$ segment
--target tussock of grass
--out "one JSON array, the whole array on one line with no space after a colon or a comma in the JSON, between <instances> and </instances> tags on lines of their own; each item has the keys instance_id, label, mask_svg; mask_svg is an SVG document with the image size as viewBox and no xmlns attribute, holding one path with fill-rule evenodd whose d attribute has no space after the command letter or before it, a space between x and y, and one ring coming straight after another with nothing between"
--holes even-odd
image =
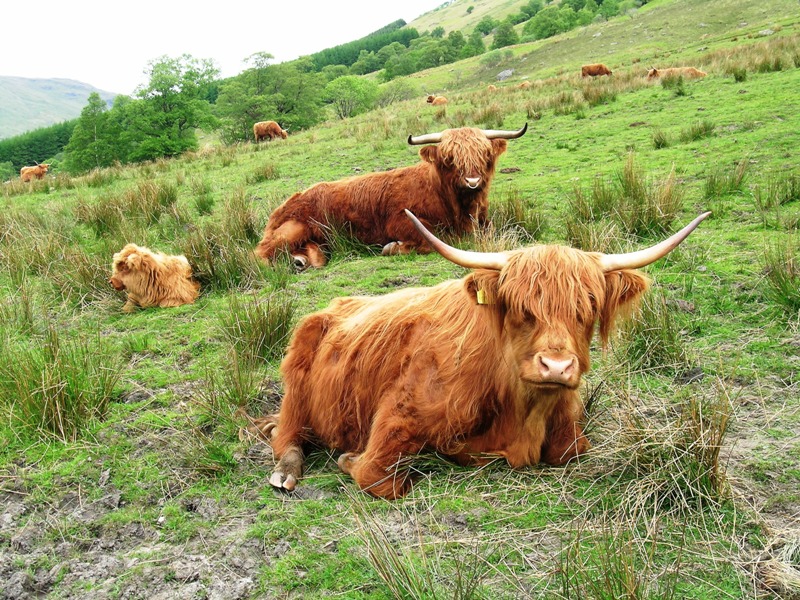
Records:
<instances>
[{"instance_id":1,"label":"tussock of grass","mask_svg":"<svg viewBox=\"0 0 800 600\"><path fill-rule=\"evenodd\" d=\"M790 314L800 315L800 246L792 236L781 242L776 241L765 249L763 260L764 265L766 294L776 305L781 307Z\"/></svg>"},{"instance_id":2,"label":"tussock of grass","mask_svg":"<svg viewBox=\"0 0 800 600\"><path fill-rule=\"evenodd\" d=\"M657 533L640 535L634 519L622 519L618 523L605 520L597 527L587 522L577 529L560 554L560 567L558 575L561 585L560 598L596 600L615 598L633 598L643 600L670 599L678 597L677 585L681 577L680 568L683 548L679 547L672 562L666 570L655 562L654 556L657 551L666 552L666 546L659 543Z\"/></svg>"},{"instance_id":3,"label":"tussock of grass","mask_svg":"<svg viewBox=\"0 0 800 600\"><path fill-rule=\"evenodd\" d=\"M97 237L108 236L119 236L128 223L135 223L142 227L152 226L158 223L161 217L174 209L178 198L177 185L144 180L139 182L136 188L122 193L105 196L96 201L80 200L76 205L74 210L77 221L91 227Z\"/></svg>"},{"instance_id":4,"label":"tussock of grass","mask_svg":"<svg viewBox=\"0 0 800 600\"><path fill-rule=\"evenodd\" d=\"M654 130L652 135L653 147L656 149L661 149L669 147L669 140L667 135L660 129Z\"/></svg>"},{"instance_id":5,"label":"tussock of grass","mask_svg":"<svg viewBox=\"0 0 800 600\"><path fill-rule=\"evenodd\" d=\"M695 123L686 128L682 129L679 135L680 141L685 143L699 140L714 135L715 125L711 122L707 120L703 120Z\"/></svg>"},{"instance_id":6,"label":"tussock of grass","mask_svg":"<svg viewBox=\"0 0 800 600\"><path fill-rule=\"evenodd\" d=\"M281 291L262 298L252 293L242 299L234 294L228 296L228 310L221 313L219 319L223 337L243 360L253 363L275 361L281 357L288 341L289 335L294 324L295 298Z\"/></svg>"},{"instance_id":7,"label":"tussock of grass","mask_svg":"<svg viewBox=\"0 0 800 600\"><path fill-rule=\"evenodd\" d=\"M26 435L28 439L51 436L63 441L74 441L92 424L104 417L122 373L119 352L97 336L92 339L63 341L51 323L44 338L35 348L20 344L4 344L0 351L0 408L18 435Z\"/></svg>"},{"instance_id":8,"label":"tussock of grass","mask_svg":"<svg viewBox=\"0 0 800 600\"><path fill-rule=\"evenodd\" d=\"M566 220L571 239L578 239L584 237L579 224L597 220L608 219L612 220L626 233L641 236L666 233L682 206L683 196L677 184L674 168L665 178L653 181L646 178L641 168L636 164L634 153L629 153L625 166L611 182L596 177L589 192L585 192L580 186L575 186L572 194L567 200L570 209Z\"/></svg>"},{"instance_id":9,"label":"tussock of grass","mask_svg":"<svg viewBox=\"0 0 800 600\"><path fill-rule=\"evenodd\" d=\"M628 365L635 371L662 373L674 373L688 368L692 365L681 336L681 328L675 317L674 309L667 305L666 300L658 290L653 290L643 297L638 312L621 326L622 342L616 346L620 363Z\"/></svg>"},{"instance_id":10,"label":"tussock of grass","mask_svg":"<svg viewBox=\"0 0 800 600\"><path fill-rule=\"evenodd\" d=\"M462 600L485 598L487 591L483 583L495 574L493 564L498 559L491 550L484 547L478 540L469 541L457 540L432 543L425 540L417 518L412 513L403 513L401 517L413 537L411 544L394 539L388 534L381 518L373 510L363 494L348 492L349 504L353 508L357 527L355 533L365 549L369 563L394 597L420 600L452 598Z\"/></svg>"},{"instance_id":11,"label":"tussock of grass","mask_svg":"<svg viewBox=\"0 0 800 600\"><path fill-rule=\"evenodd\" d=\"M755 207L762 221L764 227L780 229L796 229L800 219L800 215L793 214L787 210L789 204L800 200L800 174L793 172L783 174L771 174L765 183L754 186L752 191Z\"/></svg>"},{"instance_id":12,"label":"tussock of grass","mask_svg":"<svg viewBox=\"0 0 800 600\"><path fill-rule=\"evenodd\" d=\"M270 268L255 256L251 246L231 237L227 229L220 224L210 222L201 228L190 231L183 241L182 253L186 256L193 270L194 276L207 291L213 290L220 291L235 289L245 290L259 287L266 278Z\"/></svg>"},{"instance_id":13,"label":"tussock of grass","mask_svg":"<svg viewBox=\"0 0 800 600\"><path fill-rule=\"evenodd\" d=\"M489 221L494 224L496 230L503 230L516 227L523 229L531 239L538 239L546 227L546 220L540 208L530 208L522 192L515 185L503 191L498 199L492 198L489 207Z\"/></svg>"},{"instance_id":14,"label":"tussock of grass","mask_svg":"<svg viewBox=\"0 0 800 600\"><path fill-rule=\"evenodd\" d=\"M729 194L742 191L746 177L748 166L747 160L741 160L734 164L733 168L718 167L711 170L707 176L704 191L704 198L710 199Z\"/></svg>"}]
</instances>

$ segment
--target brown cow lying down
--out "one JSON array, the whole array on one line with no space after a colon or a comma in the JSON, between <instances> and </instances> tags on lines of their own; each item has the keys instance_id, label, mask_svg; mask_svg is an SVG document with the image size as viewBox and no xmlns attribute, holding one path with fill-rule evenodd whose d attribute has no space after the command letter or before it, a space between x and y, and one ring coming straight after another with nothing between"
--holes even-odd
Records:
<instances>
[{"instance_id":1,"label":"brown cow lying down","mask_svg":"<svg viewBox=\"0 0 800 600\"><path fill-rule=\"evenodd\" d=\"M466 127L408 138L408 144L426 145L419 150L421 162L413 166L353 177L339 181L319 183L290 197L271 214L255 253L267 262L274 262L281 252L290 252L298 269L325 266L327 259L320 248L325 242L332 226L343 226L363 243L383 245L383 254L406 254L414 250L421 253L432 251L429 246L404 215L403 208L411 209L427 227L445 229L456 234L471 232L475 223L484 224L487 218L489 186L494 173L497 159L507 148L507 140L521 137L527 129L527 124L519 131L483 130Z\"/></svg>"},{"instance_id":2,"label":"brown cow lying down","mask_svg":"<svg viewBox=\"0 0 800 600\"><path fill-rule=\"evenodd\" d=\"M39 164L35 166L25 166L21 168L20 173L21 180L24 182L28 182L34 179L43 179L49 168L50 164Z\"/></svg>"},{"instance_id":3,"label":"brown cow lying down","mask_svg":"<svg viewBox=\"0 0 800 600\"><path fill-rule=\"evenodd\" d=\"M590 445L582 431L583 408L578 388L590 365L590 345L597 322L604 344L617 316L625 315L649 285L647 277L636 269L662 258L688 236L709 213L702 214L678 233L651 248L626 254L609 255L547 244L498 254L457 250L436 239L409 213L418 231L445 259L474 270L466 276L431 287L406 289L380 297L335 298L327 308L304 318L297 326L281 366L285 392L279 414L254 420L248 432L270 438L277 461L270 484L292 491L302 475L305 445L313 442L343 453L337 463L364 490L378 497L394 498L407 493L411 484L407 459L423 451L435 451L462 464L475 464L500 455L514 468L544 462L558 466L583 453Z\"/></svg>"},{"instance_id":4,"label":"brown cow lying down","mask_svg":"<svg viewBox=\"0 0 800 600\"><path fill-rule=\"evenodd\" d=\"M448 103L447 98L443 96L439 96L429 95L426 100L427 102L433 105L444 105Z\"/></svg>"},{"instance_id":5,"label":"brown cow lying down","mask_svg":"<svg viewBox=\"0 0 800 600\"><path fill-rule=\"evenodd\" d=\"M133 312L138 307L173 307L192 303L197 299L199 291L199 283L193 280L191 268L185 256L171 256L132 244L127 244L122 250L113 256L112 275L108 282L118 291L126 290L128 298L122 310L126 312Z\"/></svg>"},{"instance_id":6,"label":"brown cow lying down","mask_svg":"<svg viewBox=\"0 0 800 600\"><path fill-rule=\"evenodd\" d=\"M676 67L672 68L667 68L659 69L653 68L648 71L647 79L664 78L672 78L683 77L687 79L701 78L706 76L706 73L693 67Z\"/></svg>"}]
</instances>

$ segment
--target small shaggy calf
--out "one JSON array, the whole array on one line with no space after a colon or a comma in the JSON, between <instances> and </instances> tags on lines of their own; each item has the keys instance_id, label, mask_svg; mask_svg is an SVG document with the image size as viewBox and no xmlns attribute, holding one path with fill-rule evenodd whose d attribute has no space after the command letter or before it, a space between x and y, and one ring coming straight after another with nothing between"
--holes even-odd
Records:
<instances>
[{"instance_id":1,"label":"small shaggy calf","mask_svg":"<svg viewBox=\"0 0 800 600\"><path fill-rule=\"evenodd\" d=\"M126 312L134 312L137 307L173 307L192 303L197 299L199 291L199 283L193 280L191 268L185 256L170 256L130 243L113 256L112 273L109 283L118 291L127 290L128 298L122 310Z\"/></svg>"}]
</instances>

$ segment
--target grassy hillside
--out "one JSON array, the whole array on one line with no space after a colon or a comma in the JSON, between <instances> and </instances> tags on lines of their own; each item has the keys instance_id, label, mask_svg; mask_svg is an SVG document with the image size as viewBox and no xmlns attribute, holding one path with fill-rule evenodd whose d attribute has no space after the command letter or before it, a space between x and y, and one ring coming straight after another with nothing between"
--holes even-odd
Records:
<instances>
[{"instance_id":1,"label":"grassy hillside","mask_svg":"<svg viewBox=\"0 0 800 600\"><path fill-rule=\"evenodd\" d=\"M462 0L450 3L444 3L439 7L422 15L408 24L413 27L421 33L432 30L441 26L448 32L455 30L459 30L466 35L471 32L477 23L487 15L499 21L511 14L519 12L520 7L526 4L528 0ZM472 10L467 12L471 6Z\"/></svg>"},{"instance_id":2,"label":"grassy hillside","mask_svg":"<svg viewBox=\"0 0 800 600\"><path fill-rule=\"evenodd\" d=\"M800 581L800 394L798 368L800 341L800 161L795 150L800 145L798 5L777 0L732 3L688 1L654 2L633 18L513 50L517 74L535 82L528 90L508 84L493 94L484 88L493 72L472 61L418 75L419 87L448 90L446 107L427 106L422 97L257 146L209 147L178 159L3 187L0 225L0 596L71 598L217 597L222 598L794 598ZM243 409L254 416L277 410L282 392L278 366L289 326L336 297L428 285L466 274L437 255L389 257L334 235L329 266L300 274L254 262L251 252L271 211L291 194L317 182L409 165L419 160L406 135L464 126L517 128L526 121L530 130L501 156L490 199L493 229L454 242L468 249L502 249L537 243L561 243L610 253L651 244L706 209L714 212L678 250L645 270L654 283L636 318L620 329L608 349L592 348L593 367L582 389L592 450L567 467L511 469L501 460L479 469L459 467L431 454L413 461L417 482L410 496L389 503L366 496L338 471L334 452L310 451L306 474L294 494L276 493L267 482L274 463L269 445L238 436ZM122 314L125 297L107 283L112 255L128 241L188 257L204 287L196 304ZM695 81L651 82L642 77L648 62L700 66L709 76ZM602 40L613 77L582 81L578 70L590 40ZM668 20L701 11L712 32L703 41ZM773 35L757 36L779 14Z\"/></svg>"},{"instance_id":3,"label":"grassy hillside","mask_svg":"<svg viewBox=\"0 0 800 600\"><path fill-rule=\"evenodd\" d=\"M56 123L79 117L82 109L86 106L88 97L92 92L96 92L110 105L116 94L99 90L87 84L67 79L35 79L18 77L0 76L0 139L7 138Z\"/></svg>"},{"instance_id":4,"label":"grassy hillside","mask_svg":"<svg viewBox=\"0 0 800 600\"><path fill-rule=\"evenodd\" d=\"M510 83L578 72L582 64L603 62L613 69L629 69L637 73L643 73L652 66L666 66L679 63L696 64L709 49L749 43L757 39L760 31L794 26L798 20L798 6L791 0L776 0L768 3L734 0L711 2L704 0L655 0L634 11L631 17L622 17L584 27L545 40L513 46L509 57L502 51L502 61L488 66L484 55L413 75L423 89L443 91L476 88L495 81L496 75L503 70L512 69L514 73ZM454 11L459 14L462 7L457 3L439 11L429 13L410 24L419 28L432 15Z\"/></svg>"}]
</instances>

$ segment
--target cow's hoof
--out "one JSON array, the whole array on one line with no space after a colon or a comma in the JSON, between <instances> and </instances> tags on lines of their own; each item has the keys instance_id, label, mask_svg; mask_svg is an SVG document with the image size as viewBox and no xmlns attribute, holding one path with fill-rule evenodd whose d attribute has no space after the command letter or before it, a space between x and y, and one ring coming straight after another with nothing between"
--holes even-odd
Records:
<instances>
[{"instance_id":1,"label":"cow's hoof","mask_svg":"<svg viewBox=\"0 0 800 600\"><path fill-rule=\"evenodd\" d=\"M403 242L399 241L395 242L391 242L385 245L382 250L381 255L386 256L399 254L402 252L401 249Z\"/></svg>"},{"instance_id":2,"label":"cow's hoof","mask_svg":"<svg viewBox=\"0 0 800 600\"><path fill-rule=\"evenodd\" d=\"M301 272L305 270L308 266L308 260L303 256L297 255L293 255L293 266L297 272Z\"/></svg>"},{"instance_id":3,"label":"cow's hoof","mask_svg":"<svg viewBox=\"0 0 800 600\"><path fill-rule=\"evenodd\" d=\"M296 488L297 480L293 474L286 474L277 470L271 474L269 481L270 485L276 488L283 489L287 491L292 491Z\"/></svg>"},{"instance_id":4,"label":"cow's hoof","mask_svg":"<svg viewBox=\"0 0 800 600\"><path fill-rule=\"evenodd\" d=\"M337 463L341 471L351 476L351 470L354 465L360 457L360 455L355 453L344 453L338 458Z\"/></svg>"}]
</instances>

